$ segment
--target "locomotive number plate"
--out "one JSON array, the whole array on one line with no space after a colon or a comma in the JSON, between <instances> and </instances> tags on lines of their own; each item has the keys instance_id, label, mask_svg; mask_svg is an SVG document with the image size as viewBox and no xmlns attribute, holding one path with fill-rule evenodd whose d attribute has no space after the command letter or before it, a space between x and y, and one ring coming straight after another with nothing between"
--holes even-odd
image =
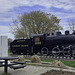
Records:
<instances>
[{"instance_id":1,"label":"locomotive number plate","mask_svg":"<svg viewBox=\"0 0 75 75\"><path fill-rule=\"evenodd\" d=\"M40 44L42 43L40 42L35 42L35 45Z\"/></svg>"}]
</instances>

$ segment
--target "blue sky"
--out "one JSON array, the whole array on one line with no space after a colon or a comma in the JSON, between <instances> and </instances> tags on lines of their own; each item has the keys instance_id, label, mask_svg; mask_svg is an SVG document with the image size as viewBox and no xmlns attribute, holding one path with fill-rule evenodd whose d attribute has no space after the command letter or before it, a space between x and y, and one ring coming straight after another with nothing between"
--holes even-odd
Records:
<instances>
[{"instance_id":1,"label":"blue sky","mask_svg":"<svg viewBox=\"0 0 75 75\"><path fill-rule=\"evenodd\" d=\"M61 19L60 24L63 28L64 30L61 32L65 33L63 32L68 29L69 29L68 23L68 19L69 20L75 19L75 0L0 0L0 36L8 36L8 38L12 38L13 40L14 36L14 35L9 32L10 31L9 26L11 24L12 24L13 19L17 19L17 16L22 14L26 12L28 13L32 11L36 11L39 10L45 12L50 13L58 17L58 19Z\"/></svg>"}]
</instances>

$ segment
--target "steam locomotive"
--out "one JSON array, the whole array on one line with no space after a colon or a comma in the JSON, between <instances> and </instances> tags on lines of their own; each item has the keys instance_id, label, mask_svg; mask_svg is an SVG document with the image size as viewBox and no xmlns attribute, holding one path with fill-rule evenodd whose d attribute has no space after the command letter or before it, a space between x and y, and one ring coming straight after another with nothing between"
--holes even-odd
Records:
<instances>
[{"instance_id":1,"label":"steam locomotive","mask_svg":"<svg viewBox=\"0 0 75 75\"><path fill-rule=\"evenodd\" d=\"M13 54L17 54L21 55L19 54L28 55L37 54L44 55L59 56L64 56L69 57L67 56L74 57L75 57L75 33L74 31L71 35L69 32L70 31L65 31L65 34L61 34L61 32L57 32L56 35L52 34L52 35L47 34L49 33L39 34L32 34L30 38L31 39L17 39L12 42L11 41L10 48Z\"/></svg>"}]
</instances>

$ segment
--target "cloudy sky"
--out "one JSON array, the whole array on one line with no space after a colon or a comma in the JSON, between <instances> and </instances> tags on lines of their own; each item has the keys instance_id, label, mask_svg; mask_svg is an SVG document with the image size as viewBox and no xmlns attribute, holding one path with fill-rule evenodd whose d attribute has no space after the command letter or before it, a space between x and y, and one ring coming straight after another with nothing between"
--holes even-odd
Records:
<instances>
[{"instance_id":1,"label":"cloudy sky","mask_svg":"<svg viewBox=\"0 0 75 75\"><path fill-rule=\"evenodd\" d=\"M58 17L58 19L61 19L60 23L61 27L62 25L64 29L63 32L68 29L68 20L70 20L75 19L75 0L0 0L0 36L8 36L8 38L14 38L13 34L10 33L9 30L10 32L9 25L12 24L13 19L16 19L18 15L20 15L24 13L25 12L29 13L29 12L33 11L37 11L38 10L50 13Z\"/></svg>"}]
</instances>

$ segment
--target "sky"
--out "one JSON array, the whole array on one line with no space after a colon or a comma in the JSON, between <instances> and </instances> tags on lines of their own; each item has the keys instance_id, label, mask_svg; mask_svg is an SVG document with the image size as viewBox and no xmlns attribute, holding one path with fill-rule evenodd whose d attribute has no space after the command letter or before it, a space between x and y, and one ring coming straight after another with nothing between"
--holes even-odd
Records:
<instances>
[{"instance_id":1,"label":"sky","mask_svg":"<svg viewBox=\"0 0 75 75\"><path fill-rule=\"evenodd\" d=\"M38 11L39 10L45 12L50 13L58 17L58 19L61 19L60 24L63 28L62 32L64 33L64 31L69 29L68 22L74 19L75 19L75 0L0 0L0 36L8 36L8 38L10 38L14 39L14 35L9 32L11 31L9 25L13 25L12 24L14 18L14 20L17 19L18 14L19 15L21 15L25 13L30 13L32 11Z\"/></svg>"}]
</instances>

